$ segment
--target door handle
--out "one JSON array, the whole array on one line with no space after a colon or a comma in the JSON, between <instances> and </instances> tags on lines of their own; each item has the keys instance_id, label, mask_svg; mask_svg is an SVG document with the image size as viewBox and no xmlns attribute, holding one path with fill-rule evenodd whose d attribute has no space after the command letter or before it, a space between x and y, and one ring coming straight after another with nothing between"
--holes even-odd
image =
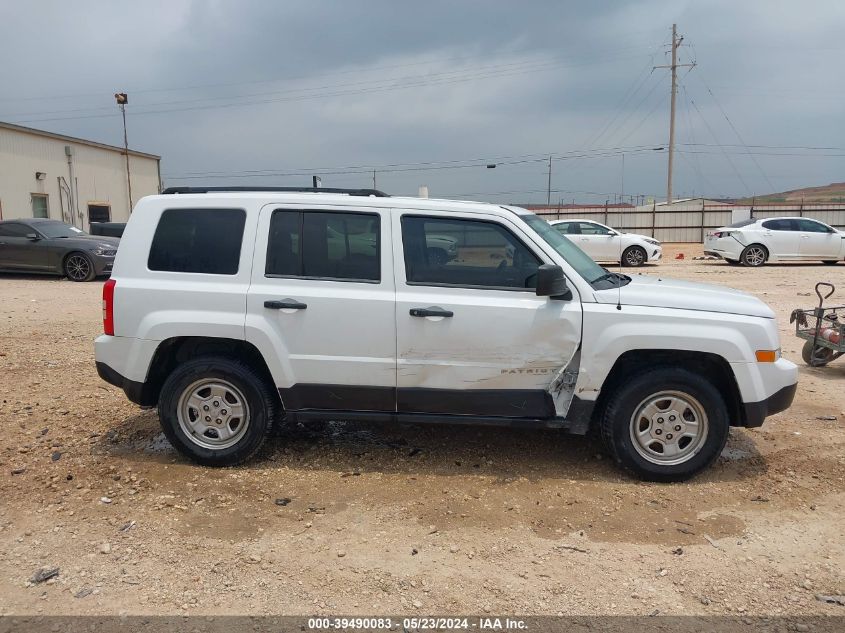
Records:
<instances>
[{"instance_id":1,"label":"door handle","mask_svg":"<svg viewBox=\"0 0 845 633\"><path fill-rule=\"evenodd\" d=\"M454 313L451 311L435 306L425 308L411 308L409 312L411 316L416 317L452 317Z\"/></svg>"},{"instance_id":2,"label":"door handle","mask_svg":"<svg viewBox=\"0 0 845 633\"><path fill-rule=\"evenodd\" d=\"M288 298L281 300L268 300L264 302L264 307L270 309L286 309L303 310L307 308L307 304Z\"/></svg>"},{"instance_id":3,"label":"door handle","mask_svg":"<svg viewBox=\"0 0 845 633\"><path fill-rule=\"evenodd\" d=\"M802 239L809 239L810 236L806 235L802 235Z\"/></svg>"}]
</instances>

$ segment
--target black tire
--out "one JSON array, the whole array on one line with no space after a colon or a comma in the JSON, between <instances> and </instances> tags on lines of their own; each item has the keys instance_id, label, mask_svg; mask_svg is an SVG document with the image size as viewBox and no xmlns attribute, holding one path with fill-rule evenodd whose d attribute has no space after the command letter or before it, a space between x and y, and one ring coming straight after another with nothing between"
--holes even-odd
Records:
<instances>
[{"instance_id":1,"label":"black tire","mask_svg":"<svg viewBox=\"0 0 845 633\"><path fill-rule=\"evenodd\" d=\"M838 260L823 260L823 264L828 265L836 265L838 262Z\"/></svg>"},{"instance_id":2,"label":"black tire","mask_svg":"<svg viewBox=\"0 0 845 633\"><path fill-rule=\"evenodd\" d=\"M740 256L740 261L744 266L755 267L761 266L768 260L769 254L767 249L760 244L751 244L744 248Z\"/></svg>"},{"instance_id":3,"label":"black tire","mask_svg":"<svg viewBox=\"0 0 845 633\"><path fill-rule=\"evenodd\" d=\"M709 380L702 376L678 367L663 367L650 370L622 382L606 403L600 422L602 440L610 455L622 466L640 479L659 482L682 481L694 476L712 464L721 453L728 438L730 424L726 405L719 392ZM651 397L659 398L665 391L680 394L700 406L704 419L699 419L700 428L707 429L699 434L699 439L692 439L681 449L690 451L681 463L667 464L651 462L642 455L647 449L637 447L632 436L636 411ZM673 412L667 409L665 427L661 416L660 432L655 421L649 424L650 434L663 432L662 439L672 439L670 434L677 426L670 427L669 414ZM686 410L680 410L679 414L687 418ZM670 395L662 399L670 402ZM660 444L655 439L651 444Z\"/></svg>"},{"instance_id":4,"label":"black tire","mask_svg":"<svg viewBox=\"0 0 845 633\"><path fill-rule=\"evenodd\" d=\"M65 258L63 266L64 275L70 280L76 282L87 282L92 281L95 277L95 270L93 262L89 256L82 252L75 251L68 254Z\"/></svg>"},{"instance_id":5,"label":"black tire","mask_svg":"<svg viewBox=\"0 0 845 633\"><path fill-rule=\"evenodd\" d=\"M741 265L739 264L741 263L737 260L735 260L725 259L728 265L735 266Z\"/></svg>"},{"instance_id":6,"label":"black tire","mask_svg":"<svg viewBox=\"0 0 845 633\"><path fill-rule=\"evenodd\" d=\"M636 246L629 246L623 253L621 259L621 265L624 267L638 267L644 265L647 260L647 253L642 247Z\"/></svg>"},{"instance_id":7,"label":"black tire","mask_svg":"<svg viewBox=\"0 0 845 633\"><path fill-rule=\"evenodd\" d=\"M441 266L448 263L449 259L447 252L443 249L435 247L428 247L427 252L429 265L434 265Z\"/></svg>"},{"instance_id":8,"label":"black tire","mask_svg":"<svg viewBox=\"0 0 845 633\"><path fill-rule=\"evenodd\" d=\"M812 367L821 367L826 365L833 359L834 351L829 348L819 346L814 350L813 341L809 340L805 342L802 348L802 358L805 363Z\"/></svg>"},{"instance_id":9,"label":"black tire","mask_svg":"<svg viewBox=\"0 0 845 633\"><path fill-rule=\"evenodd\" d=\"M178 366L165 381L159 397L158 412L163 431L170 442L180 453L205 466L232 466L246 461L258 452L273 425L279 405L278 398L268 381L259 373L241 360L220 356L207 356L190 360ZM197 382L217 380L234 388L234 392L245 401L246 416L239 423L247 425L244 429L235 431L236 442L230 446L215 447L203 446L200 442L213 443L220 440L211 435L193 434L193 439L180 422L179 415L183 397L196 390ZM221 401L224 408L228 405L219 398L216 402L210 401L208 407ZM217 409L218 413L227 414L226 409ZM208 428L207 433L218 433L215 429ZM210 414L215 415L213 408Z\"/></svg>"}]
</instances>

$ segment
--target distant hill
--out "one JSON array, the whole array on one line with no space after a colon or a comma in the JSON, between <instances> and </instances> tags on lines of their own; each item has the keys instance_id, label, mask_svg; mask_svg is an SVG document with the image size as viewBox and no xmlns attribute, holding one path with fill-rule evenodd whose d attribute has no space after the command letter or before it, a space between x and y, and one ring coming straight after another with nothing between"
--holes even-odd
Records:
<instances>
[{"instance_id":1,"label":"distant hill","mask_svg":"<svg viewBox=\"0 0 845 633\"><path fill-rule=\"evenodd\" d=\"M845 182L840 182L822 186L804 188L738 200L737 203L742 204L751 204L753 201L759 204L785 202L799 202L803 201L808 204L812 203L833 202L845 202Z\"/></svg>"}]
</instances>

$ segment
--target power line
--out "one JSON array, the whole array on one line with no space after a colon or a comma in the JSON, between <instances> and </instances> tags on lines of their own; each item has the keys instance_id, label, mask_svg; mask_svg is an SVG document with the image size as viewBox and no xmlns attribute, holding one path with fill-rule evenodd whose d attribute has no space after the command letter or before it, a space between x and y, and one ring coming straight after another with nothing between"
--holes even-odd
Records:
<instances>
[{"instance_id":1,"label":"power line","mask_svg":"<svg viewBox=\"0 0 845 633\"><path fill-rule=\"evenodd\" d=\"M180 86L151 88L128 86L133 94L139 94L169 92L182 92L190 90L276 83L286 81L307 80L315 78L374 72L427 65L464 62L475 59L486 58L487 56L462 55L446 58L435 58L413 62L376 66L360 66L345 70L263 79L229 82L186 85L181 83ZM103 92L90 92L88 93L58 94L51 93L38 96L20 97L0 97L0 102L42 101L46 99L66 99L103 96ZM614 53L635 50L651 50L653 46L644 46L640 44L613 49L609 52ZM527 52L533 49L524 48L508 51L516 55Z\"/></svg>"},{"instance_id":2,"label":"power line","mask_svg":"<svg viewBox=\"0 0 845 633\"><path fill-rule=\"evenodd\" d=\"M723 146L719 142L713 130L707 121L703 114L694 100L690 99L690 102L701 118L714 141L721 149L723 154L734 171L737 177L745 188L747 193L751 195L751 191L734 163Z\"/></svg>"},{"instance_id":3,"label":"power line","mask_svg":"<svg viewBox=\"0 0 845 633\"><path fill-rule=\"evenodd\" d=\"M365 87L369 85L376 85L413 80L447 78L451 75L459 76L474 73L489 73L501 71L530 70L536 67L545 67L559 62L535 60L494 65L472 69L455 70L404 76L393 78L383 78L317 86L306 87L266 92L235 95L223 95L207 97L196 99L183 99L142 104L146 107L155 107L162 106L200 103L209 101L241 99L279 95L286 95L344 88L357 87ZM18 113L8 113L1 115L7 117L103 111L112 109L105 107L90 107L84 108Z\"/></svg>"},{"instance_id":4,"label":"power line","mask_svg":"<svg viewBox=\"0 0 845 633\"><path fill-rule=\"evenodd\" d=\"M716 97L703 78L699 73L699 78L726 120L741 144L747 149L748 148L743 139ZM754 156L749 150L748 154L757 168L763 176L771 191L777 189L771 182L765 172L761 167L759 163Z\"/></svg>"},{"instance_id":5,"label":"power line","mask_svg":"<svg viewBox=\"0 0 845 633\"><path fill-rule=\"evenodd\" d=\"M406 163L369 164L326 167L293 168L285 170L275 169L258 169L234 171L208 171L188 172L181 174L163 174L170 179L182 179L202 177L210 178L217 177L282 176L297 176L318 173L330 175L347 174L370 173L374 170L379 172L422 171L476 167L485 167L492 162L498 165L513 165L548 162L549 153L508 156L484 157L468 159ZM598 148L590 150L551 153L552 160L567 160L585 158L593 158L618 155L622 153L633 154L656 151L653 145L634 145L625 147Z\"/></svg>"},{"instance_id":6,"label":"power line","mask_svg":"<svg viewBox=\"0 0 845 633\"><path fill-rule=\"evenodd\" d=\"M575 67L607 62L620 57L613 56L576 63L561 61L534 61L505 64L478 69L432 73L402 77L296 89L292 90L250 95L221 96L202 99L172 101L148 104L144 107L160 109L135 110L132 116L237 107L355 95L448 84L518 75L531 72L542 72L560 68ZM85 115L44 118L40 115L55 113L63 113L68 111L54 111L2 116L30 116L39 118L20 119L13 122L19 123L73 120L111 116L107 114L93 114L102 109L77 109L78 112L93 112ZM197 105L198 102L222 99L247 99L230 103ZM285 97L250 100L257 96L264 96L272 94L289 94ZM160 108L164 105L194 104L186 107ZM290 94L298 92L312 92L313 94ZM365 88L366 84L376 84Z\"/></svg>"}]
</instances>

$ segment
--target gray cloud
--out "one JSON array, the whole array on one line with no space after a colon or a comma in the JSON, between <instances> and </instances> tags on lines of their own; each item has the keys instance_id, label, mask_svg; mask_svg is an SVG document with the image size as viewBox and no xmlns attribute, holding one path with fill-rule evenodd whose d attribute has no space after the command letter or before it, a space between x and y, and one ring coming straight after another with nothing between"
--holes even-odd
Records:
<instances>
[{"instance_id":1,"label":"gray cloud","mask_svg":"<svg viewBox=\"0 0 845 633\"><path fill-rule=\"evenodd\" d=\"M307 168L403 164L505 157L495 171L477 167L420 171L378 171L378 186L394 193L414 193L419 184L428 184L435 195L468 195L495 200L544 201L547 169L542 155L554 154L553 198L602 201L623 189L622 155L595 155L599 148L625 147L624 192L630 194L663 195L666 155L647 148L665 146L668 135L668 75L650 66L666 63L664 53L673 20L685 36L682 58L699 66L684 76L679 96L676 194L741 195L841 180L845 161L838 151L757 149L756 163L741 146L728 148L729 159L716 144L740 145L731 123L749 145L845 147L843 66L845 47L837 36L845 26L845 5L831 0L812 3L649 0L645 2L409 2L364 0L349 2L287 2L3 3L0 36L4 63L0 69L0 119L118 144L122 133L111 93L128 91L130 142L136 148L161 154L167 183L305 184L307 176L281 176ZM371 173L324 174L325 185L371 185ZM265 169L271 176L246 173Z\"/></svg>"}]
</instances>

